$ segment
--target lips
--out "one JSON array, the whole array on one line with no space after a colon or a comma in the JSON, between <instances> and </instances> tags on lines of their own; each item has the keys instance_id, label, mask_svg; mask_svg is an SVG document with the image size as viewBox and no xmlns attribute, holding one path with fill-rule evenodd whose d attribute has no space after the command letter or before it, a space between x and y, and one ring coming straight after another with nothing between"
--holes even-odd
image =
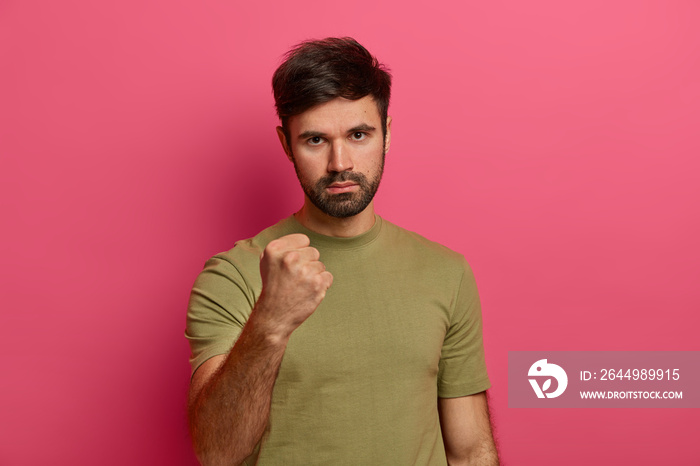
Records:
<instances>
[{"instance_id":1,"label":"lips","mask_svg":"<svg viewBox=\"0 0 700 466\"><path fill-rule=\"evenodd\" d=\"M358 186L358 184L353 182L345 182L339 183L335 182L337 183L333 183L326 188L329 192L334 194L354 191Z\"/></svg>"},{"instance_id":2,"label":"lips","mask_svg":"<svg viewBox=\"0 0 700 466\"><path fill-rule=\"evenodd\" d=\"M332 173L320 179L319 180L316 185L317 192L323 192L328 195L343 194L343 193L352 194L362 191L366 185L366 180L363 174L347 171L344 172Z\"/></svg>"}]
</instances>

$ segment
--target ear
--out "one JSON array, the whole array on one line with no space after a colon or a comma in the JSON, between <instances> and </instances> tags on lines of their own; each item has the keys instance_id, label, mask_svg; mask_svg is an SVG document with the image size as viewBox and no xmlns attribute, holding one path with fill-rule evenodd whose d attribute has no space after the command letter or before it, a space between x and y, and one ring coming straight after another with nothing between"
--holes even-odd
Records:
<instances>
[{"instance_id":1,"label":"ear","mask_svg":"<svg viewBox=\"0 0 700 466\"><path fill-rule=\"evenodd\" d=\"M384 150L385 154L388 153L390 147L391 139L391 126L392 120L391 116L387 116L386 130L386 134L385 139Z\"/></svg>"},{"instance_id":2,"label":"ear","mask_svg":"<svg viewBox=\"0 0 700 466\"><path fill-rule=\"evenodd\" d=\"M283 129L280 125L276 127L277 134L283 149L289 160L292 161L292 157L291 155L292 153L289 147L288 142Z\"/></svg>"}]
</instances>

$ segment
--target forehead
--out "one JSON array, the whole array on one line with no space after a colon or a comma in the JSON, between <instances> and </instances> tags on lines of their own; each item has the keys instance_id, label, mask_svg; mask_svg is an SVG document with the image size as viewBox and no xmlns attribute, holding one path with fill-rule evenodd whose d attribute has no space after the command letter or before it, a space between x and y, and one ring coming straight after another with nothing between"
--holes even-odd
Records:
<instances>
[{"instance_id":1,"label":"forehead","mask_svg":"<svg viewBox=\"0 0 700 466\"><path fill-rule=\"evenodd\" d=\"M291 133L296 134L307 131L315 131L327 133L338 132L343 132L351 128L364 124L378 128L381 123L381 119L374 97L366 96L360 99L352 100L341 98L336 98L328 102L315 106L301 114L289 117L289 128Z\"/></svg>"}]
</instances>

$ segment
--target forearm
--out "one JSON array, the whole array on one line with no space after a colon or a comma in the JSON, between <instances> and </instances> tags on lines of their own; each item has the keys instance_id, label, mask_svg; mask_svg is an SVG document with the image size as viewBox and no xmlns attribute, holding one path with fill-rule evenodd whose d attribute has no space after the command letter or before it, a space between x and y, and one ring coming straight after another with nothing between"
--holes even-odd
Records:
<instances>
[{"instance_id":1,"label":"forearm","mask_svg":"<svg viewBox=\"0 0 700 466\"><path fill-rule=\"evenodd\" d=\"M496 447L492 435L479 440L472 447L462 458L456 458L452 461L448 456L448 466L497 466L500 464Z\"/></svg>"},{"instance_id":2,"label":"forearm","mask_svg":"<svg viewBox=\"0 0 700 466\"><path fill-rule=\"evenodd\" d=\"M268 423L272 392L286 346L288 337L272 337L264 324L255 318L257 312L253 311L239 338L223 364L196 396L190 407L190 429L196 454L203 465L237 465L250 455L261 438Z\"/></svg>"},{"instance_id":3,"label":"forearm","mask_svg":"<svg viewBox=\"0 0 700 466\"><path fill-rule=\"evenodd\" d=\"M454 398L438 398L438 406L445 450L449 466L499 466L499 460L491 425L486 392L473 395Z\"/></svg>"}]
</instances>

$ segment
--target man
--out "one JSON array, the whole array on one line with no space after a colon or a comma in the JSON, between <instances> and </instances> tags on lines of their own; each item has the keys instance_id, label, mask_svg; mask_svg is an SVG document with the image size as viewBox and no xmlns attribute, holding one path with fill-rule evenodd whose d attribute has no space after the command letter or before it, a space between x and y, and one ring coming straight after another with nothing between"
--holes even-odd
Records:
<instances>
[{"instance_id":1,"label":"man","mask_svg":"<svg viewBox=\"0 0 700 466\"><path fill-rule=\"evenodd\" d=\"M273 76L273 89L281 126L276 129L283 149L294 166L306 198L299 212L209 260L193 287L188 314L186 335L191 344L193 373L189 401L190 427L195 451L202 464L377 465L498 464L484 391L490 386L484 363L480 307L472 272L461 255L392 224L374 214L373 197L378 188L391 138L391 119L388 115L391 76L366 49L350 38L303 42L291 51Z\"/></svg>"}]
</instances>

